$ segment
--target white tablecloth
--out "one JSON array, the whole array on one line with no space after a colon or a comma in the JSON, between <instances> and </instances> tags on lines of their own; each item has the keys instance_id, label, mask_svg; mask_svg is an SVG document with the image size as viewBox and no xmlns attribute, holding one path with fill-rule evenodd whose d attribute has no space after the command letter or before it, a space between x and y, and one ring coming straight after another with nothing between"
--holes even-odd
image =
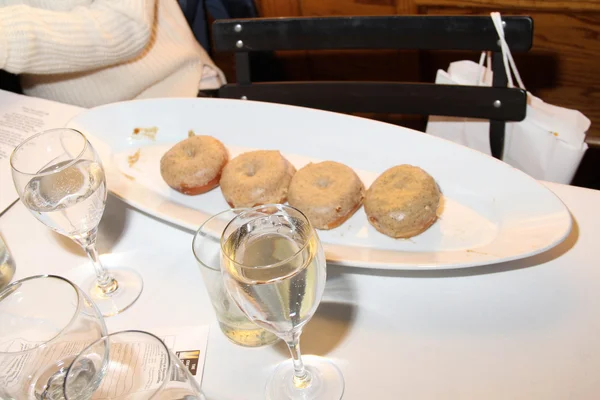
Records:
<instances>
[{"instance_id":1,"label":"white tablecloth","mask_svg":"<svg viewBox=\"0 0 600 400\"><path fill-rule=\"evenodd\" d=\"M600 392L600 192L553 184L547 184L570 208L575 220L574 230L564 243L544 254L524 260L471 269L431 272L378 271L331 267L325 296L316 316L307 326L302 338L303 352L324 355L334 360L343 371L346 381L345 400L389 399L599 399ZM284 346L248 349L231 344L220 333L191 250L192 234L141 213L111 196L102 222L99 249L106 264L121 264L138 270L144 278L145 288L139 301L122 314L106 319L110 331L132 328L151 330L157 327L211 324L203 386L209 399L222 400L262 399L267 376L276 364L289 357ZM94 273L82 251L75 245L37 222L19 202L0 217L0 230L17 263L17 278L44 273L75 277Z\"/></svg>"}]
</instances>

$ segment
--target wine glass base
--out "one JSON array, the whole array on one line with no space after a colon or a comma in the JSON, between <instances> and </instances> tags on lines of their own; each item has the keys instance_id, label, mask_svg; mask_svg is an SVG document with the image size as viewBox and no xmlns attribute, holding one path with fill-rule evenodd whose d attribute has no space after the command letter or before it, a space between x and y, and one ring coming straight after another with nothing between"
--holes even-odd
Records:
<instances>
[{"instance_id":1,"label":"wine glass base","mask_svg":"<svg viewBox=\"0 0 600 400\"><path fill-rule=\"evenodd\" d=\"M128 308L138 299L142 292L143 288L143 281L140 275L136 271L129 269L108 268L108 273L115 279L118 284L117 289L106 295L97 285L95 277L91 277L84 282L82 286L87 289L91 299L98 308L104 317L108 317L113 316L122 312Z\"/></svg>"},{"instance_id":2,"label":"wine glass base","mask_svg":"<svg viewBox=\"0 0 600 400\"><path fill-rule=\"evenodd\" d=\"M32 382L36 382L30 386L31 391L29 394L29 398L54 400L55 399L64 399L63 390L62 390L67 367L73 361L75 357L68 357L62 360L58 360L55 364L50 366L36 376Z\"/></svg>"},{"instance_id":3,"label":"wine glass base","mask_svg":"<svg viewBox=\"0 0 600 400\"><path fill-rule=\"evenodd\" d=\"M297 389L293 384L294 370L292 360L288 360L278 365L266 384L266 400L280 400L284 399L295 400L336 400L341 399L344 392L345 385L343 375L336 365L329 360L318 356L311 355L301 356L306 368L311 374L312 380L308 387L301 389Z\"/></svg>"}]
</instances>

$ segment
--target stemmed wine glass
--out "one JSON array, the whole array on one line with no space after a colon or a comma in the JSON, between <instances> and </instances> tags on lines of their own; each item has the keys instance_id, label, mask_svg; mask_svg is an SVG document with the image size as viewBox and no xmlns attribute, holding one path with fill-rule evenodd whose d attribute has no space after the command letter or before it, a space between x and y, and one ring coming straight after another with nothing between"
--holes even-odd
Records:
<instances>
[{"instance_id":1,"label":"stemmed wine glass","mask_svg":"<svg viewBox=\"0 0 600 400\"><path fill-rule=\"evenodd\" d=\"M81 132L73 129L59 128L38 133L21 143L13 152L10 160L14 184L23 203L37 219L55 231L72 239L85 250L95 269L96 276L81 285L89 291L90 296L105 317L114 315L124 310L134 303L140 295L143 287L142 279L136 272L126 269L112 269L108 272L100 261L96 248L96 241L98 225L104 211L107 194L105 176L101 161L91 144Z\"/></svg>"},{"instance_id":2,"label":"stemmed wine glass","mask_svg":"<svg viewBox=\"0 0 600 400\"><path fill-rule=\"evenodd\" d=\"M221 237L223 278L228 292L245 314L258 325L272 332L287 343L293 359L279 365L266 385L266 399L330 400L340 399L344 390L343 376L337 367L327 359L315 356L301 357L299 339L304 325L311 319L319 304L324 290L326 277L326 263L323 249L315 231L304 214L293 207L282 205L264 205L242 212L227 225Z\"/></svg>"}]
</instances>

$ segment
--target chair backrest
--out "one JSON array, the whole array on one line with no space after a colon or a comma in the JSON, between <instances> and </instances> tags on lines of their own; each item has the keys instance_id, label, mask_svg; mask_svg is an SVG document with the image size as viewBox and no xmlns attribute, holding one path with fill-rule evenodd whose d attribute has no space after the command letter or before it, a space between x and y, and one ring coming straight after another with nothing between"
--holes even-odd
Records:
<instances>
[{"instance_id":1,"label":"chair backrest","mask_svg":"<svg viewBox=\"0 0 600 400\"><path fill-rule=\"evenodd\" d=\"M215 50L235 52L237 83L225 85L219 89L219 97L246 99L290 104L347 113L366 112L451 116L490 119L491 154L500 159L503 153L505 121L519 121L525 119L527 95L524 90L506 87L507 81L496 30L490 17L484 16L361 16L357 17L318 17L217 20L212 27ZM333 50L337 49L473 50L471 51L492 51L493 87L390 82L271 82L251 83L249 53L257 51L300 50ZM506 40L512 52L528 51L532 47L533 33L533 21L529 16L503 17Z\"/></svg>"}]
</instances>

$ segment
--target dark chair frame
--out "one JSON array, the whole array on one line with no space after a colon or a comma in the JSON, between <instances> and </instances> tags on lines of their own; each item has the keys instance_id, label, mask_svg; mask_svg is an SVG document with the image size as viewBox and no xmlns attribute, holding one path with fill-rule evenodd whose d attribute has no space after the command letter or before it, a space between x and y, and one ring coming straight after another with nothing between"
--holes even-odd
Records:
<instances>
[{"instance_id":1,"label":"dark chair frame","mask_svg":"<svg viewBox=\"0 0 600 400\"><path fill-rule=\"evenodd\" d=\"M503 154L505 126L506 121L522 121L526 115L527 94L523 89L507 88L507 80L497 35L490 16L362 16L358 17L317 17L216 20L212 28L215 51L235 52L236 72L236 83L223 85L218 91L218 97L246 99L295 105L346 113L387 113L448 116L489 119L491 152L494 157L501 159ZM251 82L249 53L282 50L336 50L340 49L464 50L492 52L493 86L489 87L454 85L440 85L424 83L331 81L293 82ZM531 49L533 38L533 20L526 16L502 17L506 40L512 52L523 52Z\"/></svg>"}]
</instances>

